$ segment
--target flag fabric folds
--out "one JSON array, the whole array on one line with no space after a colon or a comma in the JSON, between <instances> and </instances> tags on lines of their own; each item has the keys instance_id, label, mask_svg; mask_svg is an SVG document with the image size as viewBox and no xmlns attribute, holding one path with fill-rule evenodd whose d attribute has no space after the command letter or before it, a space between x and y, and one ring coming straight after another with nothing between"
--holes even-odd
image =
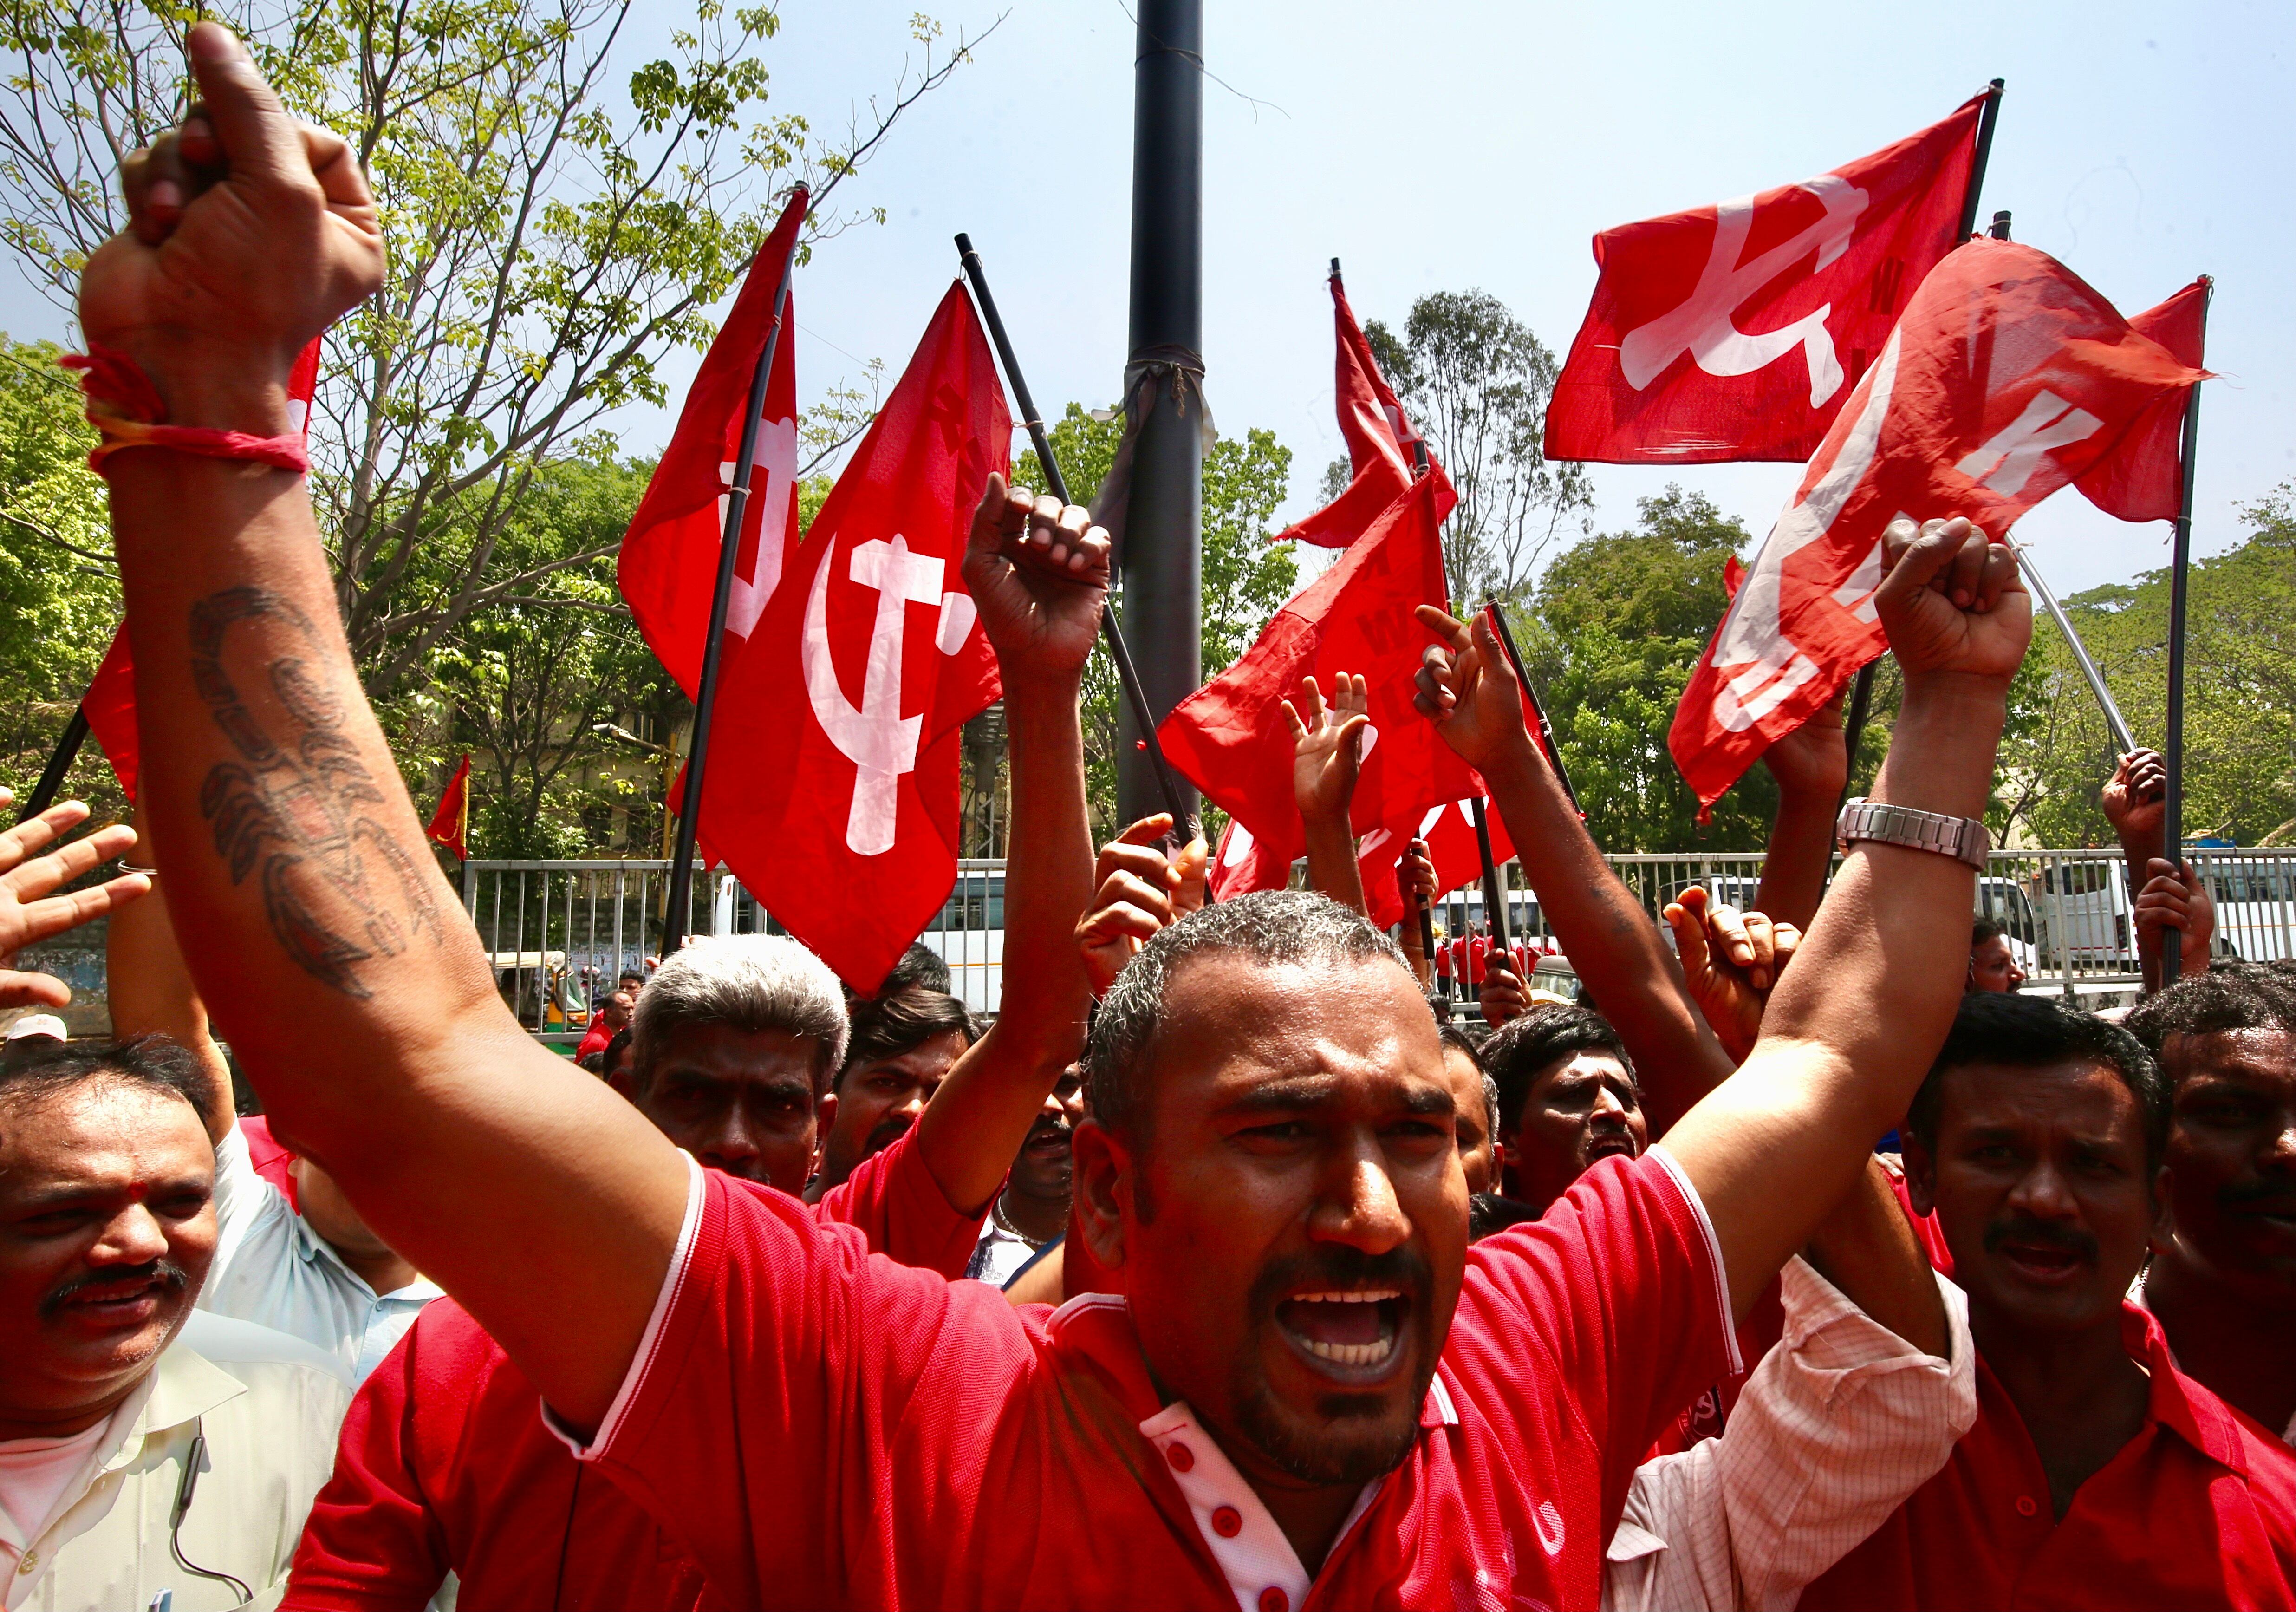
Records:
<instances>
[{"instance_id":1,"label":"flag fabric folds","mask_svg":"<svg viewBox=\"0 0 2296 1612\"><path fill-rule=\"evenodd\" d=\"M2186 394L2181 390L2161 396L2128 432L2116 449L2076 481L2079 489L2100 509L2127 522L2175 520L2182 511L2182 436ZM2130 327L2154 341L2188 367L2199 370L2204 362L2204 328L2210 282L2204 276L2156 307L2130 317Z\"/></svg>"},{"instance_id":2,"label":"flag fabric folds","mask_svg":"<svg viewBox=\"0 0 2296 1612\"><path fill-rule=\"evenodd\" d=\"M753 259L734 305L696 374L677 422L620 547L617 572L620 590L648 646L690 700L696 698L719 564L726 508L755 369L775 325L775 299L808 202L800 191ZM729 654L750 637L773 595L797 530L797 405L793 341L779 341L767 389L726 619L719 676L726 676ZM783 329L794 325L793 297L783 303Z\"/></svg>"},{"instance_id":3,"label":"flag fabric folds","mask_svg":"<svg viewBox=\"0 0 2296 1612\"><path fill-rule=\"evenodd\" d=\"M1925 275L1953 248L1972 175L1982 94L1940 122L1868 156L1796 185L1608 230L1595 237L1599 283L1547 407L1544 449L1548 459L1657 464L1806 460L1817 447Z\"/></svg>"},{"instance_id":4,"label":"flag fabric folds","mask_svg":"<svg viewBox=\"0 0 2296 1612\"><path fill-rule=\"evenodd\" d=\"M1358 846L1358 865L1371 921L1382 929L1405 921L1411 911L1400 888L1397 867L1414 836L1425 840L1435 871L1438 892L1445 893L1480 880L1480 851L1474 831L1471 800L1460 799L1436 803L1414 818L1382 827L1365 835ZM1495 864L1505 862L1515 852L1501 816L1495 808L1486 807L1486 816Z\"/></svg>"},{"instance_id":5,"label":"flag fabric folds","mask_svg":"<svg viewBox=\"0 0 2296 1612\"><path fill-rule=\"evenodd\" d=\"M1874 366L1858 383L1745 575L1685 689L1669 734L1669 750L1706 808L1777 737L1799 726L1887 646L1873 598L1882 575L1881 534L1899 512L1922 519L1966 516L1996 539L2042 498L2095 467L2163 398L2179 399L2203 374L2133 327L2099 294L2059 263L2032 248L1980 237L1957 249L1925 279Z\"/></svg>"},{"instance_id":6,"label":"flag fabric folds","mask_svg":"<svg viewBox=\"0 0 2296 1612\"><path fill-rule=\"evenodd\" d=\"M1160 726L1159 735L1172 765L1248 830L1262 867L1287 866L1305 844L1292 785L1293 743L1280 708L1311 674L1327 689L1342 671L1366 677L1371 725L1365 731L1350 821L1358 834L1477 790L1474 776L1413 709L1414 682L1429 636L1412 616L1415 605L1446 604L1439 526L1456 500L1439 469L1414 483L1323 577L1284 606L1236 664L1181 702ZM1217 864L1225 867L1234 843L1226 839Z\"/></svg>"},{"instance_id":7,"label":"flag fabric folds","mask_svg":"<svg viewBox=\"0 0 2296 1612\"><path fill-rule=\"evenodd\" d=\"M1414 481L1411 448L1421 440L1379 370L1369 343L1352 313L1338 275L1331 277L1336 331L1336 398L1339 425L1349 453L1351 481L1336 499L1274 537L1273 543L1298 539L1332 547L1346 547L1364 533Z\"/></svg>"},{"instance_id":8,"label":"flag fabric folds","mask_svg":"<svg viewBox=\"0 0 2296 1612\"><path fill-rule=\"evenodd\" d=\"M1260 842L1244 824L1232 818L1221 835L1208 868L1208 890L1212 900L1224 901L1256 891L1285 889L1296 853Z\"/></svg>"},{"instance_id":9,"label":"flag fabric folds","mask_svg":"<svg viewBox=\"0 0 2296 1612\"><path fill-rule=\"evenodd\" d=\"M771 914L858 991L872 992L946 898L955 881L960 725L998 697L998 668L959 572L972 512L990 472L1008 472L1012 421L985 338L961 284L944 297L915 352L789 564L746 649L726 669L713 720L701 816L709 843Z\"/></svg>"},{"instance_id":10,"label":"flag fabric folds","mask_svg":"<svg viewBox=\"0 0 2296 1612\"><path fill-rule=\"evenodd\" d=\"M467 849L469 809L468 785L472 758L466 752L442 794L439 804L427 827L426 838L450 850L458 860L468 860Z\"/></svg>"}]
</instances>

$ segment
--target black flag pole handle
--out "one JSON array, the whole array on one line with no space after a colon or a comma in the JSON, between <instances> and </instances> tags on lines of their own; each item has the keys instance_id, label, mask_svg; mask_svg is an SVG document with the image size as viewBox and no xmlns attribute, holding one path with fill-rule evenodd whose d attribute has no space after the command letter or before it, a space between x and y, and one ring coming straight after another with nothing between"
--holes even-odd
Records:
<instances>
[{"instance_id":1,"label":"black flag pole handle","mask_svg":"<svg viewBox=\"0 0 2296 1612\"><path fill-rule=\"evenodd\" d=\"M47 809L58 796L70 768L89 733L90 729L84 705L76 707L31 794L16 818L19 825L30 820Z\"/></svg>"},{"instance_id":2,"label":"black flag pole handle","mask_svg":"<svg viewBox=\"0 0 2296 1612\"><path fill-rule=\"evenodd\" d=\"M1543 705L1529 679L1526 668L1498 603L1492 599L1485 606L1506 658L1531 706L1546 755L1573 810L1584 820L1585 815L1573 787Z\"/></svg>"},{"instance_id":3,"label":"black flag pole handle","mask_svg":"<svg viewBox=\"0 0 2296 1612\"><path fill-rule=\"evenodd\" d=\"M803 233L792 231L790 254L782 265L767 337L750 381L733 480L726 500L718 565L699 680L672 861L668 873L661 956L667 958L682 945L690 917L693 876L709 739L718 683L722 642L741 544L741 534L756 460L762 413L773 364L782 337L796 250ZM808 192L800 185L792 202L804 205Z\"/></svg>"},{"instance_id":4,"label":"black flag pole handle","mask_svg":"<svg viewBox=\"0 0 2296 1612\"><path fill-rule=\"evenodd\" d=\"M2201 389L2197 382L2188 390L2180 442L2180 507L2173 527L2165 720L2165 769L2163 857L2171 866L2181 869L2184 805L2184 735L2187 600L2199 410ZM2161 979L2163 987L2176 983L2181 975L2182 931L2166 928L2161 932ZM2204 275L2202 328L2204 343L2208 306L2213 296L2213 279Z\"/></svg>"},{"instance_id":5,"label":"black flag pole handle","mask_svg":"<svg viewBox=\"0 0 2296 1612\"><path fill-rule=\"evenodd\" d=\"M1064 506L1073 503L1042 419L1026 384L986 278L980 258L965 233L955 235L960 259L1034 448L1050 493ZM1201 821L1184 806L1177 779L1164 753L1141 682L1111 604L1103 607L1102 626L1117 676L1129 706L1176 831L1185 827L1191 837L1201 837Z\"/></svg>"}]
</instances>

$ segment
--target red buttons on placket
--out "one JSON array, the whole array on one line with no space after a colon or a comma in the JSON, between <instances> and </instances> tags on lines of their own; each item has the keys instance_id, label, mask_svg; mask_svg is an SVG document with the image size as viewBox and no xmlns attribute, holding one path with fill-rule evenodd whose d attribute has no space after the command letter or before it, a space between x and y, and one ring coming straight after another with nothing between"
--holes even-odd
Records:
<instances>
[{"instance_id":1,"label":"red buttons on placket","mask_svg":"<svg viewBox=\"0 0 2296 1612\"><path fill-rule=\"evenodd\" d=\"M1260 1612L1288 1612L1289 1607L1288 1594L1280 1587L1271 1586L1263 1591L1259 1598L1258 1604Z\"/></svg>"},{"instance_id":2,"label":"red buttons on placket","mask_svg":"<svg viewBox=\"0 0 2296 1612\"><path fill-rule=\"evenodd\" d=\"M1234 1538L1240 1533L1242 1520L1239 1511L1234 1507L1224 1505L1213 1509L1210 1521L1213 1531L1223 1538Z\"/></svg>"},{"instance_id":3,"label":"red buttons on placket","mask_svg":"<svg viewBox=\"0 0 2296 1612\"><path fill-rule=\"evenodd\" d=\"M1165 1446L1165 1455L1168 1462L1174 1470L1183 1473L1190 1471L1194 1464L1194 1459L1191 1449L1184 1443L1176 1441Z\"/></svg>"}]
</instances>

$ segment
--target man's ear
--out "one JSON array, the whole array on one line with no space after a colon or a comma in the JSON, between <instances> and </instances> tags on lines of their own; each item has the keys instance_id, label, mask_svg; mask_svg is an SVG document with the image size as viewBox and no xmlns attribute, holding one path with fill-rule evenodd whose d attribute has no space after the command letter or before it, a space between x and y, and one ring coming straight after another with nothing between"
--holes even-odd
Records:
<instances>
[{"instance_id":1,"label":"man's ear","mask_svg":"<svg viewBox=\"0 0 2296 1612\"><path fill-rule=\"evenodd\" d=\"M1119 1269L1124 1264L1126 1207L1132 1196L1134 1159L1125 1142L1088 1117L1078 1124L1073 1138L1075 1207L1081 1234L1094 1260L1105 1269Z\"/></svg>"},{"instance_id":2,"label":"man's ear","mask_svg":"<svg viewBox=\"0 0 2296 1612\"><path fill-rule=\"evenodd\" d=\"M1905 1178L1909 1203L1916 1214L1926 1216L1934 1212L1936 1177L1934 1158L1923 1144L1901 1126L1900 1132Z\"/></svg>"},{"instance_id":3,"label":"man's ear","mask_svg":"<svg viewBox=\"0 0 2296 1612\"><path fill-rule=\"evenodd\" d=\"M833 1127L839 1102L836 1093L832 1090L823 1094L816 1099L815 1114L815 1158L814 1168L816 1172L822 1166L826 1141Z\"/></svg>"}]
</instances>

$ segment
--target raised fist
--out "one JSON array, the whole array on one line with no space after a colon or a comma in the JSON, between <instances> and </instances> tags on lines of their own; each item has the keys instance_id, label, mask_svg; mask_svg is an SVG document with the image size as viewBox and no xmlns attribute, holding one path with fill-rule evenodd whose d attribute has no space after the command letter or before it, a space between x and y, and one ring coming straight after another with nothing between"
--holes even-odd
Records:
<instances>
[{"instance_id":1,"label":"raised fist","mask_svg":"<svg viewBox=\"0 0 2296 1612\"><path fill-rule=\"evenodd\" d=\"M1008 693L1028 678L1079 679L1098 634L1109 582L1111 544L1106 530L1091 523L1088 510L1008 486L1004 477L992 472L974 515L962 573L999 663Z\"/></svg>"},{"instance_id":2,"label":"raised fist","mask_svg":"<svg viewBox=\"0 0 2296 1612\"><path fill-rule=\"evenodd\" d=\"M2013 553L2005 542L1994 542L1965 518L1926 522L1916 530L1910 519L1901 516L1890 522L1883 535L1884 578L1875 596L1876 609L1893 653L1910 685L1936 678L1964 678L2005 687L2023 662L2031 632L2030 598L2022 586Z\"/></svg>"},{"instance_id":3,"label":"raised fist","mask_svg":"<svg viewBox=\"0 0 2296 1612\"><path fill-rule=\"evenodd\" d=\"M100 247L83 269L78 312L86 340L132 358L158 387L174 424L277 432L285 430L285 382L298 353L333 321L381 285L385 249L372 192L341 138L290 118L236 37L216 22L200 22L190 31L189 55L201 100L180 127L124 161L121 176L130 226Z\"/></svg>"}]
</instances>

